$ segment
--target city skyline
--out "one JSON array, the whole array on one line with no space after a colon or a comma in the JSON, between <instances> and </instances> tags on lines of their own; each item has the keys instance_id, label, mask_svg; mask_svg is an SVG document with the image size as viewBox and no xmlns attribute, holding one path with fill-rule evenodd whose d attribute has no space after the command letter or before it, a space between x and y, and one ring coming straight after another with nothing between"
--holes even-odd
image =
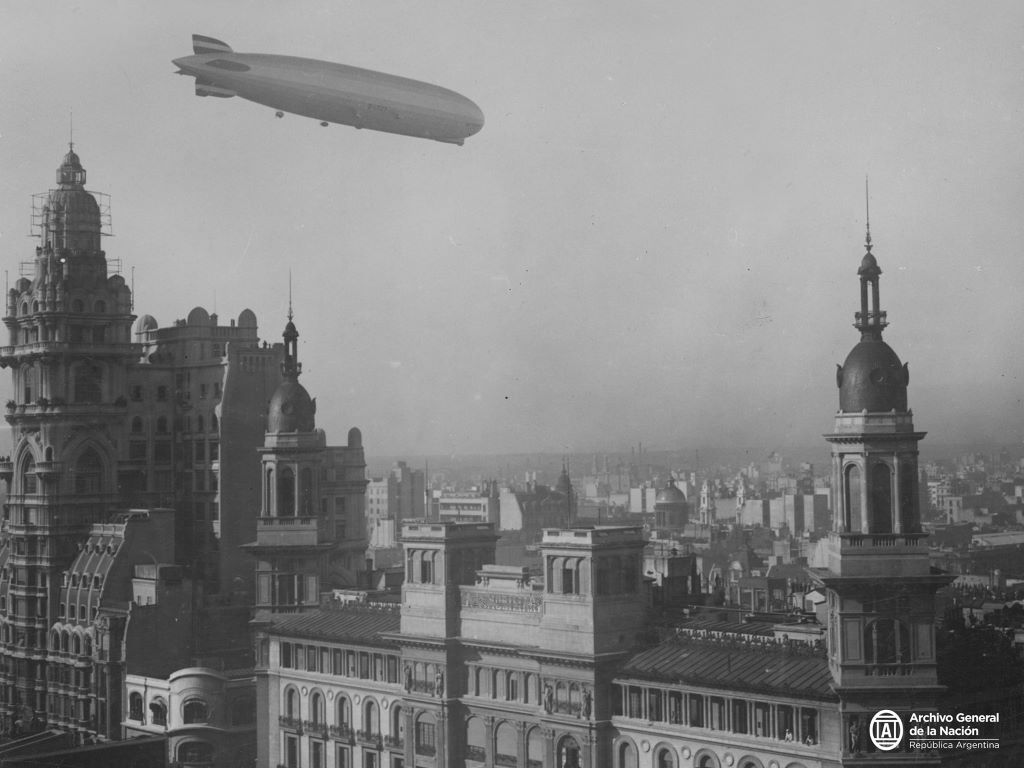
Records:
<instances>
[{"instance_id":1,"label":"city skyline","mask_svg":"<svg viewBox=\"0 0 1024 768\"><path fill-rule=\"evenodd\" d=\"M857 277L864 237L863 177L870 174L872 231L890 325L885 338L910 366L913 408L929 442L1021 442L1021 359L1009 353L1024 312L1017 299L1023 152L1018 139L1023 55L1012 34L1024 12L1012 3L992 5L983 16L966 3L729 5L503 4L372 5L305 2L291 12L193 3L143 9L102 2L89 16L71 4L12 10L0 36L7 72L0 136L0 241L12 284L20 261L31 260L30 194L47 190L69 138L69 110L90 189L111 193L114 234L103 246L135 278L135 311L169 325L199 301L226 319L253 308L264 340L277 341L285 319L290 268L305 385L320 404L316 422L332 436L360 426L370 455L617 451L638 441L651 448L815 445L837 405L832 373L856 339ZM321 58L444 84L477 101L488 120L462 148L314 123L236 100L196 99L190 79L175 76L171 60L188 47L193 32L229 39L235 49Z\"/></svg>"}]
</instances>

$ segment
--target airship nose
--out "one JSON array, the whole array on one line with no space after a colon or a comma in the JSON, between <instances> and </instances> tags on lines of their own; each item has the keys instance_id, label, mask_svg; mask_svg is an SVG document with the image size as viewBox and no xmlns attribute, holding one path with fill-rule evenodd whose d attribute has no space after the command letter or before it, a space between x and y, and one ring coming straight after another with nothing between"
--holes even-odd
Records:
<instances>
[{"instance_id":1,"label":"airship nose","mask_svg":"<svg viewBox=\"0 0 1024 768\"><path fill-rule=\"evenodd\" d=\"M189 74L189 68L188 63L192 57L183 57L177 59L171 60L173 64L178 67L180 74Z\"/></svg>"},{"instance_id":2,"label":"airship nose","mask_svg":"<svg viewBox=\"0 0 1024 768\"><path fill-rule=\"evenodd\" d=\"M466 135L473 135L480 131L484 125L485 119L482 110L473 102L467 99L464 112L464 116L467 128L469 128L469 133Z\"/></svg>"}]
</instances>

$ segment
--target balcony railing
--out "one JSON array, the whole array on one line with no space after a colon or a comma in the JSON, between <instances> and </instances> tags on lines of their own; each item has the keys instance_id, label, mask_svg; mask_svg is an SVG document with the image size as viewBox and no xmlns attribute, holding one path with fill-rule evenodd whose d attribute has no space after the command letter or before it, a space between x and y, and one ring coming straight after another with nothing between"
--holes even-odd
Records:
<instances>
[{"instance_id":1,"label":"balcony railing","mask_svg":"<svg viewBox=\"0 0 1024 768\"><path fill-rule=\"evenodd\" d=\"M331 725L329 728L329 733L331 737L344 740L351 740L353 733L353 729L348 725Z\"/></svg>"},{"instance_id":2,"label":"balcony railing","mask_svg":"<svg viewBox=\"0 0 1024 768\"><path fill-rule=\"evenodd\" d=\"M323 722L311 721L307 720L303 722L304 730L310 734L319 735L326 738L328 731L328 725Z\"/></svg>"},{"instance_id":3,"label":"balcony railing","mask_svg":"<svg viewBox=\"0 0 1024 768\"><path fill-rule=\"evenodd\" d=\"M424 744L418 743L415 747L415 754L422 756L436 756L436 746L432 744Z\"/></svg>"},{"instance_id":4,"label":"balcony railing","mask_svg":"<svg viewBox=\"0 0 1024 768\"><path fill-rule=\"evenodd\" d=\"M472 760L480 762L485 762L486 758L486 753L484 748L479 746L470 745L466 747L466 753L465 755L466 759Z\"/></svg>"},{"instance_id":5,"label":"balcony railing","mask_svg":"<svg viewBox=\"0 0 1024 768\"><path fill-rule=\"evenodd\" d=\"M401 736L393 736L389 735L384 737L384 743L385 747L400 749L404 747L404 738Z\"/></svg>"},{"instance_id":6,"label":"balcony railing","mask_svg":"<svg viewBox=\"0 0 1024 768\"><path fill-rule=\"evenodd\" d=\"M302 732L302 720L298 718L282 715L279 718L279 724L283 727Z\"/></svg>"},{"instance_id":7,"label":"balcony railing","mask_svg":"<svg viewBox=\"0 0 1024 768\"><path fill-rule=\"evenodd\" d=\"M379 745L382 742L381 733L367 730L358 730L356 733L356 737L358 741L366 743Z\"/></svg>"},{"instance_id":8,"label":"balcony railing","mask_svg":"<svg viewBox=\"0 0 1024 768\"><path fill-rule=\"evenodd\" d=\"M497 766L504 766L510 768L515 768L517 765L517 756L505 754L497 753L494 758L494 764Z\"/></svg>"}]
</instances>

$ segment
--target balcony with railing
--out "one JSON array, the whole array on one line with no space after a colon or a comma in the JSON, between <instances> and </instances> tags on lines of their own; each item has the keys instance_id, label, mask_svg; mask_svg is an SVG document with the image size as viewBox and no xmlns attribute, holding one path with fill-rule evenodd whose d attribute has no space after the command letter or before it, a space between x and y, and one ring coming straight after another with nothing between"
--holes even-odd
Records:
<instances>
[{"instance_id":1,"label":"balcony with railing","mask_svg":"<svg viewBox=\"0 0 1024 768\"><path fill-rule=\"evenodd\" d=\"M302 733L302 721L301 719L285 715L279 715L279 726Z\"/></svg>"},{"instance_id":2,"label":"balcony with railing","mask_svg":"<svg viewBox=\"0 0 1024 768\"><path fill-rule=\"evenodd\" d=\"M400 735L396 736L388 735L384 737L384 747L395 749L400 749L404 748L404 737Z\"/></svg>"},{"instance_id":3,"label":"balcony with railing","mask_svg":"<svg viewBox=\"0 0 1024 768\"><path fill-rule=\"evenodd\" d=\"M323 544L329 540L326 522L315 516L293 517L275 517L266 516L257 518L257 546L315 546Z\"/></svg>"},{"instance_id":4,"label":"balcony with railing","mask_svg":"<svg viewBox=\"0 0 1024 768\"><path fill-rule=\"evenodd\" d=\"M317 721L304 720L303 725L304 731L310 734L326 738L328 731L328 726L326 723Z\"/></svg>"},{"instance_id":5,"label":"balcony with railing","mask_svg":"<svg viewBox=\"0 0 1024 768\"><path fill-rule=\"evenodd\" d=\"M333 738L346 741L351 741L353 734L353 730L350 725L344 724L340 725L333 725L329 726L329 735Z\"/></svg>"},{"instance_id":6,"label":"balcony with railing","mask_svg":"<svg viewBox=\"0 0 1024 768\"><path fill-rule=\"evenodd\" d=\"M379 748L382 743L382 735L378 732L367 730L358 730L356 733L356 738L360 743L375 745Z\"/></svg>"}]
</instances>

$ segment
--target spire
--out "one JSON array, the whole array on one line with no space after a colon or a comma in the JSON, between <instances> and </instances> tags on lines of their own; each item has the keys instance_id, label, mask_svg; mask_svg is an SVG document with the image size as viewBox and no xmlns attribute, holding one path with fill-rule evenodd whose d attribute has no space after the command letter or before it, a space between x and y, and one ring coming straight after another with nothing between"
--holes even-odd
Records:
<instances>
[{"instance_id":1,"label":"spire","mask_svg":"<svg viewBox=\"0 0 1024 768\"><path fill-rule=\"evenodd\" d=\"M872 251L872 243L870 230L869 181L865 176L865 204L866 224L865 253L859 266L861 310L855 314L854 326L862 333L862 340L881 340L882 332L887 325L886 314L880 307L879 277L882 272Z\"/></svg>"},{"instance_id":2,"label":"spire","mask_svg":"<svg viewBox=\"0 0 1024 768\"><path fill-rule=\"evenodd\" d=\"M285 348L285 355L282 364L282 372L285 377L295 379L301 374L301 365L297 358L297 342L299 335L293 320L291 277L291 272L289 269L289 295L287 316L288 320L283 333Z\"/></svg>"},{"instance_id":3,"label":"spire","mask_svg":"<svg viewBox=\"0 0 1024 768\"><path fill-rule=\"evenodd\" d=\"M866 239L865 243L866 251L870 253L872 247L870 229L869 191L869 180L867 174L865 177L865 198L866 220Z\"/></svg>"}]
</instances>

